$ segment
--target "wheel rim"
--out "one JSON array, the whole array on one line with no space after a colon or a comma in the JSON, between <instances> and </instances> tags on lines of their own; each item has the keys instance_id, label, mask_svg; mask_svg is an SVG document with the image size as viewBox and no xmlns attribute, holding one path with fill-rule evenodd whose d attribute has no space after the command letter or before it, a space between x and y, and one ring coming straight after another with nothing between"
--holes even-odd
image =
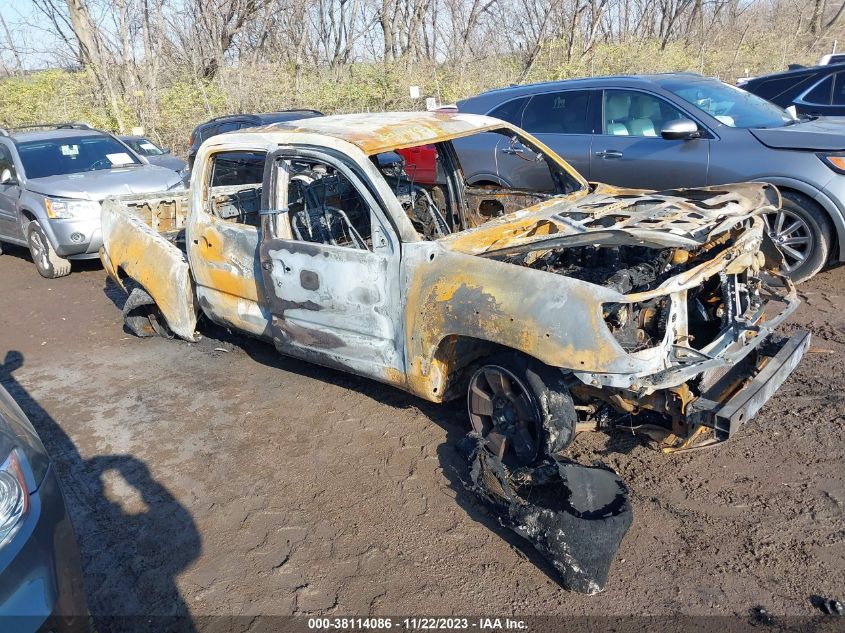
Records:
<instances>
[{"instance_id":1,"label":"wheel rim","mask_svg":"<svg viewBox=\"0 0 845 633\"><path fill-rule=\"evenodd\" d=\"M30 247L33 258L38 263L45 269L49 266L48 253L47 248L40 234L37 230L33 230L30 234Z\"/></svg>"},{"instance_id":2,"label":"wheel rim","mask_svg":"<svg viewBox=\"0 0 845 633\"><path fill-rule=\"evenodd\" d=\"M488 365L478 370L471 379L468 394L468 411L473 430L486 439L490 450L509 465L522 466L532 463L538 455L541 424L539 410L530 391L515 375L503 367Z\"/></svg>"},{"instance_id":3,"label":"wheel rim","mask_svg":"<svg viewBox=\"0 0 845 633\"><path fill-rule=\"evenodd\" d=\"M795 270L806 262L815 245L813 233L810 227L804 219L790 210L781 208L776 212L763 215L767 232L784 257L784 270L789 273Z\"/></svg>"}]
</instances>

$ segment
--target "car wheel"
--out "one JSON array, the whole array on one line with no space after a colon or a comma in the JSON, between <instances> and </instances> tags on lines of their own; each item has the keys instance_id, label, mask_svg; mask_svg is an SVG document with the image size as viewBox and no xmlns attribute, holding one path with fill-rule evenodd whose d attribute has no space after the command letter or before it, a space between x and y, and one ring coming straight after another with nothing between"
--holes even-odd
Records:
<instances>
[{"instance_id":1,"label":"car wheel","mask_svg":"<svg viewBox=\"0 0 845 633\"><path fill-rule=\"evenodd\" d=\"M529 466L546 456L553 456L566 448L575 437L577 414L560 370L546 366L534 360L516 353L508 353L495 356L483 362L471 376L468 388L468 411L472 429L486 440L489 448L509 467Z\"/></svg>"},{"instance_id":2,"label":"car wheel","mask_svg":"<svg viewBox=\"0 0 845 633\"><path fill-rule=\"evenodd\" d=\"M50 279L59 278L68 275L71 271L71 265L70 261L57 255L49 240L37 221L32 220L27 227L27 241L32 258L38 271L41 276Z\"/></svg>"},{"instance_id":3,"label":"car wheel","mask_svg":"<svg viewBox=\"0 0 845 633\"><path fill-rule=\"evenodd\" d=\"M174 336L153 298L142 287L136 286L131 289L122 311L126 327L130 332L139 337L147 337L160 336L166 338L173 338Z\"/></svg>"},{"instance_id":4,"label":"car wheel","mask_svg":"<svg viewBox=\"0 0 845 633\"><path fill-rule=\"evenodd\" d=\"M827 263L831 247L832 233L830 222L825 212L812 200L801 194L789 191L782 191L782 208L764 216L768 233L784 257L784 272L796 283L805 281L819 272Z\"/></svg>"}]
</instances>

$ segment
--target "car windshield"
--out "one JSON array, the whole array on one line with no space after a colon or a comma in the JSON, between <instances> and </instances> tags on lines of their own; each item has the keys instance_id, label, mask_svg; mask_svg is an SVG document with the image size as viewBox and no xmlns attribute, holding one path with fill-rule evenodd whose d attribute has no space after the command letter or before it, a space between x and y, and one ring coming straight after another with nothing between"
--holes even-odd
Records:
<instances>
[{"instance_id":1,"label":"car windshield","mask_svg":"<svg viewBox=\"0 0 845 633\"><path fill-rule=\"evenodd\" d=\"M142 164L126 147L111 137L101 135L93 136L78 136L21 142L16 145L27 178L38 178L79 173L90 171L108 170L115 168Z\"/></svg>"},{"instance_id":2,"label":"car windshield","mask_svg":"<svg viewBox=\"0 0 845 633\"><path fill-rule=\"evenodd\" d=\"M696 80L690 81L676 80L663 83L664 88L707 113L726 125L737 128L767 128L782 127L794 123L795 119L783 109L753 94L718 81L706 81Z\"/></svg>"},{"instance_id":3,"label":"car windshield","mask_svg":"<svg viewBox=\"0 0 845 633\"><path fill-rule=\"evenodd\" d=\"M126 144L139 154L143 156L157 156L165 154L166 152L147 139L143 138L138 139L122 139Z\"/></svg>"}]
</instances>

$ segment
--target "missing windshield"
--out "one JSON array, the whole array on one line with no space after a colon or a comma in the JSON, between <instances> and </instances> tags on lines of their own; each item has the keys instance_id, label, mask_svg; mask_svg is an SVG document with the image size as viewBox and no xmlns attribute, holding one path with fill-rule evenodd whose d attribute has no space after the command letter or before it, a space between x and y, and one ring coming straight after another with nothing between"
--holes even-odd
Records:
<instances>
[{"instance_id":1,"label":"missing windshield","mask_svg":"<svg viewBox=\"0 0 845 633\"><path fill-rule=\"evenodd\" d=\"M574 173L565 168L550 151L546 152L537 143L509 128L481 132L453 140L402 148L370 157L396 196L418 233L426 239L437 239L450 233L476 227L493 219L532 205L556 195L565 195L584 188L584 184ZM492 171L482 166L491 163L495 166Z\"/></svg>"}]
</instances>

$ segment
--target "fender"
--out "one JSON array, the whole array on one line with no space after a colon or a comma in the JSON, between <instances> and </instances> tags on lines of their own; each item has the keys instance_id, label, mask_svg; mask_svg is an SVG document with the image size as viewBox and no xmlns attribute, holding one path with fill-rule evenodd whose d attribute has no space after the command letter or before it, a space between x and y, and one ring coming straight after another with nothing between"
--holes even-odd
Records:
<instances>
[{"instance_id":1,"label":"fender","mask_svg":"<svg viewBox=\"0 0 845 633\"><path fill-rule=\"evenodd\" d=\"M173 332L185 340L192 341L199 340L195 331L198 315L193 280L186 256L181 250L152 228L138 215L122 204L120 198L108 198L103 205L101 216L104 245L100 251L100 258L107 273L117 284L124 287L117 270L121 270L145 289L155 301Z\"/></svg>"}]
</instances>

